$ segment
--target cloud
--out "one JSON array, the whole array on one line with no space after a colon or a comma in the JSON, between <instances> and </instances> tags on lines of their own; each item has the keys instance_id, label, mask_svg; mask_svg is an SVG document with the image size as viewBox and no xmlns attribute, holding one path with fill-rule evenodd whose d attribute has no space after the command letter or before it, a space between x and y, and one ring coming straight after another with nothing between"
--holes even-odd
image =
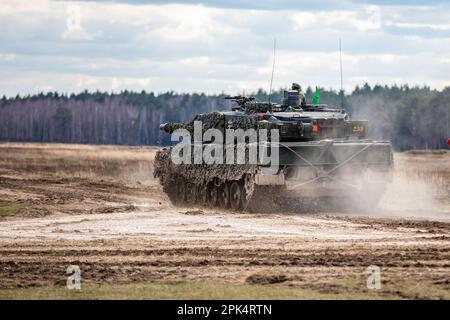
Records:
<instances>
[{"instance_id":1,"label":"cloud","mask_svg":"<svg viewBox=\"0 0 450 320\"><path fill-rule=\"evenodd\" d=\"M0 86L5 94L27 93L47 89L68 91L95 90L135 90L217 92L228 91L232 93L255 90L259 87L268 87L271 69L273 39L277 38L278 49L274 82L276 86L285 86L295 80L305 85L317 85L339 88L338 38L342 38L344 53L344 80L348 90L365 80L371 83L390 84L394 83L427 84L440 88L449 83L450 66L446 54L450 49L449 25L450 9L446 4L433 4L417 1L397 1L393 4L380 1L353 2L315 1L301 5L296 1L281 1L275 10L267 10L276 5L274 1L258 2L254 1L234 2L215 1L206 5L198 2L168 3L132 1L101 2L86 2L37 0L32 2L5 0L0 3L0 74Z\"/></svg>"},{"instance_id":2,"label":"cloud","mask_svg":"<svg viewBox=\"0 0 450 320\"><path fill-rule=\"evenodd\" d=\"M326 10L334 10L338 8L350 8L361 3L371 5L381 5L418 6L425 6L445 4L446 0L300 0L267 0L263 1L257 0L209 0L205 1L199 0L177 0L173 3L192 5L205 5L212 7L230 9L276 10L292 10L303 11ZM97 2L117 3L137 5L142 5L149 4L160 5L170 3L172 1L156 0L101 0ZM89 0L81 0L84 1L91 1Z\"/></svg>"}]
</instances>

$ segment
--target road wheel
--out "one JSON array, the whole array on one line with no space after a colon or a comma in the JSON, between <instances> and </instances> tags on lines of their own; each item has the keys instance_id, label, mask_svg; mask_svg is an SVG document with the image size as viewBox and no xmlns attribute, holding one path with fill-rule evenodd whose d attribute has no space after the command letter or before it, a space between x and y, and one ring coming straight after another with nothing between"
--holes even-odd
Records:
<instances>
[{"instance_id":1,"label":"road wheel","mask_svg":"<svg viewBox=\"0 0 450 320\"><path fill-rule=\"evenodd\" d=\"M198 196L199 200L198 200L201 205L206 205L208 202L208 189L206 185L202 185L198 187Z\"/></svg>"},{"instance_id":2,"label":"road wheel","mask_svg":"<svg viewBox=\"0 0 450 320\"><path fill-rule=\"evenodd\" d=\"M214 207L217 205L219 195L219 191L217 186L214 185L216 184L211 183L209 186L208 191L209 196L208 197L209 206Z\"/></svg>"},{"instance_id":3,"label":"road wheel","mask_svg":"<svg viewBox=\"0 0 450 320\"><path fill-rule=\"evenodd\" d=\"M186 194L187 196L186 187L186 183L184 179L179 179L178 183L177 184L177 197L178 201L183 202L187 201L186 200Z\"/></svg>"},{"instance_id":4,"label":"road wheel","mask_svg":"<svg viewBox=\"0 0 450 320\"><path fill-rule=\"evenodd\" d=\"M230 190L230 205L232 209L237 211L241 209L242 209L243 191L240 183L236 181L235 181L231 183Z\"/></svg>"},{"instance_id":5,"label":"road wheel","mask_svg":"<svg viewBox=\"0 0 450 320\"><path fill-rule=\"evenodd\" d=\"M196 192L196 187L194 184L188 183L186 187L186 197L188 202L193 204L197 202L198 198Z\"/></svg>"},{"instance_id":6,"label":"road wheel","mask_svg":"<svg viewBox=\"0 0 450 320\"><path fill-rule=\"evenodd\" d=\"M230 187L228 183L223 183L221 187L220 188L220 205L224 208L228 208L230 201L230 191L229 193Z\"/></svg>"}]
</instances>

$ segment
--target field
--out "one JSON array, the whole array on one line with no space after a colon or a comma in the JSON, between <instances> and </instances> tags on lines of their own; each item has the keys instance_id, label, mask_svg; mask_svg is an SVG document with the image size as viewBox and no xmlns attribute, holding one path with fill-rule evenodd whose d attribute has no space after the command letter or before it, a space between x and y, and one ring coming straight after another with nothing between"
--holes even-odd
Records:
<instances>
[{"instance_id":1,"label":"field","mask_svg":"<svg viewBox=\"0 0 450 320\"><path fill-rule=\"evenodd\" d=\"M321 212L294 214L272 213L240 213L193 207L175 207L162 192L159 182L152 177L155 148L44 144L2 143L0 147L0 299L53 298L70 299L115 298L194 298L323 299L450 299L450 151L396 153L394 177L378 207L368 212ZM66 270L69 265L79 265L81 272L81 290L66 289ZM368 289L368 266L377 265L381 271L381 288Z\"/></svg>"}]
</instances>

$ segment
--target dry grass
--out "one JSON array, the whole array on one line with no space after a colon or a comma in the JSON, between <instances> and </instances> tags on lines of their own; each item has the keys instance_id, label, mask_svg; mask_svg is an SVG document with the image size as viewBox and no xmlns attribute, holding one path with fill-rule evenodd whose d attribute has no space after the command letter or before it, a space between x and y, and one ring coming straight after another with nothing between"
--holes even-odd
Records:
<instances>
[{"instance_id":1,"label":"dry grass","mask_svg":"<svg viewBox=\"0 0 450 320\"><path fill-rule=\"evenodd\" d=\"M0 218L3 217L12 216L16 214L19 210L19 207L16 205L5 203L0 202Z\"/></svg>"},{"instance_id":2,"label":"dry grass","mask_svg":"<svg viewBox=\"0 0 450 320\"><path fill-rule=\"evenodd\" d=\"M412 181L418 181L426 183L430 188L433 194L437 196L446 196L450 195L450 151L444 150L439 150L434 152L426 151L414 151L397 154L395 156L395 174L402 178Z\"/></svg>"},{"instance_id":3,"label":"dry grass","mask_svg":"<svg viewBox=\"0 0 450 320\"><path fill-rule=\"evenodd\" d=\"M450 299L448 285L443 286L439 283L423 283L419 285L415 282L403 280L393 280L388 278L382 279L381 289L369 290L366 286L366 279L358 278L319 282L312 284L300 284L287 286L282 284L235 284L201 281L169 281L141 282L130 284L115 284L100 285L82 282L80 290L70 290L65 287L65 283L55 286L4 289L0 289L0 299L260 299L377 299Z\"/></svg>"},{"instance_id":4,"label":"dry grass","mask_svg":"<svg viewBox=\"0 0 450 320\"><path fill-rule=\"evenodd\" d=\"M33 175L40 176L45 175L54 177L69 178L110 179L119 179L132 182L139 180L146 180L151 179L153 160L157 148L153 147L104 146L64 144L6 143L0 143L0 167L3 174L14 174L14 172L27 172L32 177Z\"/></svg>"}]
</instances>

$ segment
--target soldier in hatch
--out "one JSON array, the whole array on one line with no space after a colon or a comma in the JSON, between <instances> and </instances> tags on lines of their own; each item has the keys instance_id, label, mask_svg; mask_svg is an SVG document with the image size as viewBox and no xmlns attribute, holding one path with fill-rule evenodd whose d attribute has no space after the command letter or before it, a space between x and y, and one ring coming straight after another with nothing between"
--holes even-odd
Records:
<instances>
[{"instance_id":1,"label":"soldier in hatch","mask_svg":"<svg viewBox=\"0 0 450 320\"><path fill-rule=\"evenodd\" d=\"M301 105L302 107L306 105L306 98L303 92L302 91L301 86L297 83L293 83L291 89L291 90L295 90L299 92L299 96L301 103Z\"/></svg>"}]
</instances>

